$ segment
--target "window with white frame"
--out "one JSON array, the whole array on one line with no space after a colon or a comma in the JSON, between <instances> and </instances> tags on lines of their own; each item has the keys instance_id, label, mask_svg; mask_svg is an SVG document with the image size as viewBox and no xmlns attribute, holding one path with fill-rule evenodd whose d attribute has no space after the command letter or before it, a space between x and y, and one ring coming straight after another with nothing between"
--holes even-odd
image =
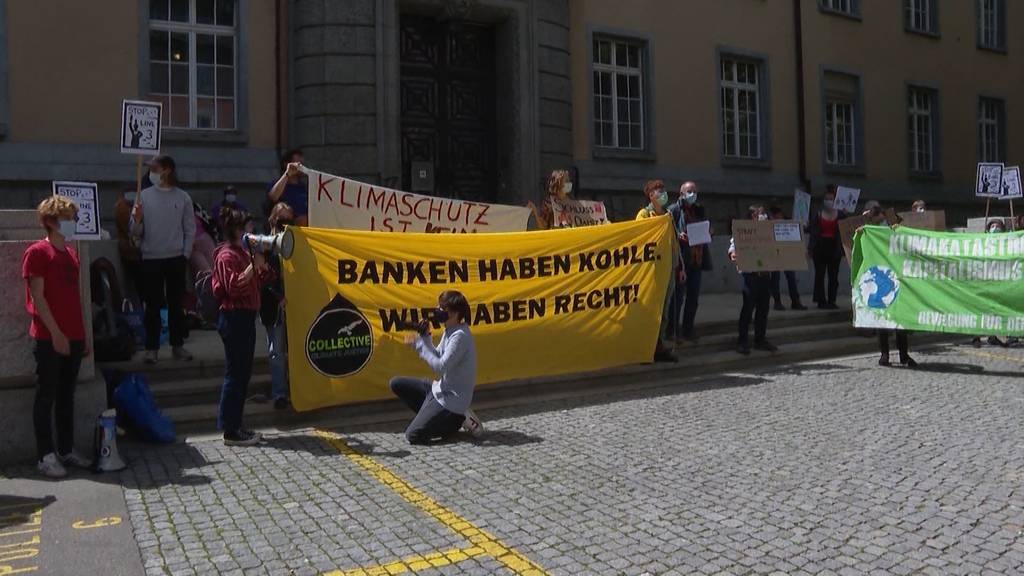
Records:
<instances>
[{"instance_id":1,"label":"window with white frame","mask_svg":"<svg viewBox=\"0 0 1024 576\"><path fill-rule=\"evenodd\" d=\"M236 32L237 10L236 0L149 0L149 98L164 104L163 123L170 128L213 130L234 130L237 125L237 53Z\"/></svg>"},{"instance_id":2,"label":"window with white frame","mask_svg":"<svg viewBox=\"0 0 1024 576\"><path fill-rule=\"evenodd\" d=\"M1004 31L1005 5L1005 0L978 0L978 25L979 43L982 47L994 49L1003 49L1005 45Z\"/></svg>"},{"instance_id":3,"label":"window with white frame","mask_svg":"<svg viewBox=\"0 0 1024 576\"><path fill-rule=\"evenodd\" d=\"M984 162L1000 162L1004 160L1003 147L1004 125L1003 104L1001 100L990 98L982 98L979 102L979 161Z\"/></svg>"},{"instance_id":4,"label":"window with white frame","mask_svg":"<svg viewBox=\"0 0 1024 576\"><path fill-rule=\"evenodd\" d=\"M826 119L825 123L826 139L826 160L828 164L838 166L852 166L856 164L855 149L854 116L854 103L830 100L826 104Z\"/></svg>"},{"instance_id":5,"label":"window with white frame","mask_svg":"<svg viewBox=\"0 0 1024 576\"><path fill-rule=\"evenodd\" d=\"M932 34L937 33L937 8L935 4L935 0L905 0L905 9L906 25L908 29L917 32Z\"/></svg>"},{"instance_id":6,"label":"window with white frame","mask_svg":"<svg viewBox=\"0 0 1024 576\"><path fill-rule=\"evenodd\" d=\"M924 173L933 172L935 168L934 154L935 150L935 98L932 90L918 88L911 88L908 92L908 118L910 167L912 171Z\"/></svg>"},{"instance_id":7,"label":"window with white frame","mask_svg":"<svg viewBox=\"0 0 1024 576\"><path fill-rule=\"evenodd\" d=\"M746 159L762 159L761 92L761 64L753 61L724 57L721 61L721 100L723 151L724 157Z\"/></svg>"},{"instance_id":8,"label":"window with white frame","mask_svg":"<svg viewBox=\"0 0 1024 576\"><path fill-rule=\"evenodd\" d=\"M823 10L854 16L859 15L859 0L819 0L819 4Z\"/></svg>"},{"instance_id":9,"label":"window with white frame","mask_svg":"<svg viewBox=\"0 0 1024 576\"><path fill-rule=\"evenodd\" d=\"M594 140L597 147L633 150L645 149L644 109L645 105L644 86L644 50L641 42L627 40L595 37L593 42Z\"/></svg>"}]
</instances>

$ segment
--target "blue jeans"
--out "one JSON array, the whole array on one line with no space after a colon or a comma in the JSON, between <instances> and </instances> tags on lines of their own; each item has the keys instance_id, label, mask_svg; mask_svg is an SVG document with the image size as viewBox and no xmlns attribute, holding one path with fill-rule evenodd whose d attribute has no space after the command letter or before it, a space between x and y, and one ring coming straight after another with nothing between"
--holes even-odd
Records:
<instances>
[{"instance_id":1,"label":"blue jeans","mask_svg":"<svg viewBox=\"0 0 1024 576\"><path fill-rule=\"evenodd\" d=\"M242 420L245 400L252 371L256 337L256 310L221 310L218 321L218 330L223 342L225 353L225 374L222 388L218 420L218 428L227 432L238 432L242 427Z\"/></svg>"},{"instance_id":2,"label":"blue jeans","mask_svg":"<svg viewBox=\"0 0 1024 576\"><path fill-rule=\"evenodd\" d=\"M285 324L281 322L273 326L266 326L268 350L268 359L271 375L271 394L273 399L288 398L288 387L286 363L287 345Z\"/></svg>"}]
</instances>

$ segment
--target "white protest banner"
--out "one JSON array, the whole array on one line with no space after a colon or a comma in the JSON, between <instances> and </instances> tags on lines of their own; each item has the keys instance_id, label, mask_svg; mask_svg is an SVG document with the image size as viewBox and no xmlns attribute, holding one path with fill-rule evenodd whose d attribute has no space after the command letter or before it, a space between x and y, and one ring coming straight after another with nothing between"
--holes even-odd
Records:
<instances>
[{"instance_id":1,"label":"white protest banner","mask_svg":"<svg viewBox=\"0 0 1024 576\"><path fill-rule=\"evenodd\" d=\"M774 240L777 242L802 242L801 226L799 223L789 222L779 222L774 224Z\"/></svg>"},{"instance_id":2,"label":"white protest banner","mask_svg":"<svg viewBox=\"0 0 1024 576\"><path fill-rule=\"evenodd\" d=\"M713 241L710 232L710 221L703 221L687 224L686 228L687 240L689 246L695 246L709 244Z\"/></svg>"},{"instance_id":3,"label":"white protest banner","mask_svg":"<svg viewBox=\"0 0 1024 576\"><path fill-rule=\"evenodd\" d=\"M1005 200L1021 198L1024 194L1021 184L1019 167L1016 166L1012 167L1006 167L1002 172L1002 192L1001 199Z\"/></svg>"},{"instance_id":4,"label":"white protest banner","mask_svg":"<svg viewBox=\"0 0 1024 576\"><path fill-rule=\"evenodd\" d=\"M420 195L364 183L310 169L302 168L308 176L309 225L313 227L369 231L451 233L515 232L526 230L531 212L528 208L484 203Z\"/></svg>"},{"instance_id":5,"label":"white protest banner","mask_svg":"<svg viewBox=\"0 0 1024 576\"><path fill-rule=\"evenodd\" d=\"M797 188L794 193L793 211L792 214L793 219L797 221L805 224L809 222L810 207L811 201L811 195Z\"/></svg>"},{"instance_id":6,"label":"white protest banner","mask_svg":"<svg viewBox=\"0 0 1024 576\"><path fill-rule=\"evenodd\" d=\"M976 197L987 198L999 198L1003 195L1001 191L1004 165L1001 163L979 163L977 167L976 186Z\"/></svg>"},{"instance_id":7,"label":"white protest banner","mask_svg":"<svg viewBox=\"0 0 1024 576\"><path fill-rule=\"evenodd\" d=\"M151 102L124 100L122 104L122 115L120 145L121 153L144 155L159 153L161 144L161 132L162 104Z\"/></svg>"},{"instance_id":8,"label":"white protest banner","mask_svg":"<svg viewBox=\"0 0 1024 576\"><path fill-rule=\"evenodd\" d=\"M851 214L855 212L861 190L842 186L838 186L836 192L835 205L835 209Z\"/></svg>"},{"instance_id":9,"label":"white protest banner","mask_svg":"<svg viewBox=\"0 0 1024 576\"><path fill-rule=\"evenodd\" d=\"M599 201L581 200L571 198L557 199L552 197L550 201L553 215L552 228L563 228L599 225L609 223L604 203Z\"/></svg>"},{"instance_id":10,"label":"white protest banner","mask_svg":"<svg viewBox=\"0 0 1024 576\"><path fill-rule=\"evenodd\" d=\"M59 181L52 181L52 189L54 195L67 197L75 203L78 209L77 218L76 232L72 239L77 240L100 240L100 214L98 202L97 183Z\"/></svg>"}]
</instances>

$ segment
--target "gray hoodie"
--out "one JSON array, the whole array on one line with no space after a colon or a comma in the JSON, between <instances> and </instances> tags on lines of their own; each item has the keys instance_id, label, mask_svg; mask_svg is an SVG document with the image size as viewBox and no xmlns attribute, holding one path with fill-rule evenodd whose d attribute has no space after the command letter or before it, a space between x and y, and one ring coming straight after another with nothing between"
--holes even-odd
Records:
<instances>
[{"instance_id":1,"label":"gray hoodie","mask_svg":"<svg viewBox=\"0 0 1024 576\"><path fill-rule=\"evenodd\" d=\"M165 259L183 256L188 259L191 255L196 233L195 217L192 200L186 192L176 187L167 189L152 186L143 190L135 202L143 207L143 222L136 222L134 218L130 218L130 233L140 241L143 260Z\"/></svg>"}]
</instances>

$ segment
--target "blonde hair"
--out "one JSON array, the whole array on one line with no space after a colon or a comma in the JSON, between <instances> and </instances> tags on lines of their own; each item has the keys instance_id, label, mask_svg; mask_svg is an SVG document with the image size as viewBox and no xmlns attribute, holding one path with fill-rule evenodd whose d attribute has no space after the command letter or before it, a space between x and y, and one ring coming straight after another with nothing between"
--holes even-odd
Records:
<instances>
[{"instance_id":1,"label":"blonde hair","mask_svg":"<svg viewBox=\"0 0 1024 576\"><path fill-rule=\"evenodd\" d=\"M552 171L547 181L547 191L548 195L557 195L560 191L565 183L569 180L570 176L567 170L560 169Z\"/></svg>"},{"instance_id":2,"label":"blonde hair","mask_svg":"<svg viewBox=\"0 0 1024 576\"><path fill-rule=\"evenodd\" d=\"M282 213L286 210L292 213L294 218L294 211L290 205L284 202L280 202L275 204L271 211L268 221L272 229L278 229L278 223L282 216Z\"/></svg>"},{"instance_id":3,"label":"blonde hair","mask_svg":"<svg viewBox=\"0 0 1024 576\"><path fill-rule=\"evenodd\" d=\"M77 218L77 205L71 200L66 197L54 195L43 200L39 205L37 209L37 213L40 224L46 229L48 223L57 221L64 217L73 219Z\"/></svg>"}]
</instances>

